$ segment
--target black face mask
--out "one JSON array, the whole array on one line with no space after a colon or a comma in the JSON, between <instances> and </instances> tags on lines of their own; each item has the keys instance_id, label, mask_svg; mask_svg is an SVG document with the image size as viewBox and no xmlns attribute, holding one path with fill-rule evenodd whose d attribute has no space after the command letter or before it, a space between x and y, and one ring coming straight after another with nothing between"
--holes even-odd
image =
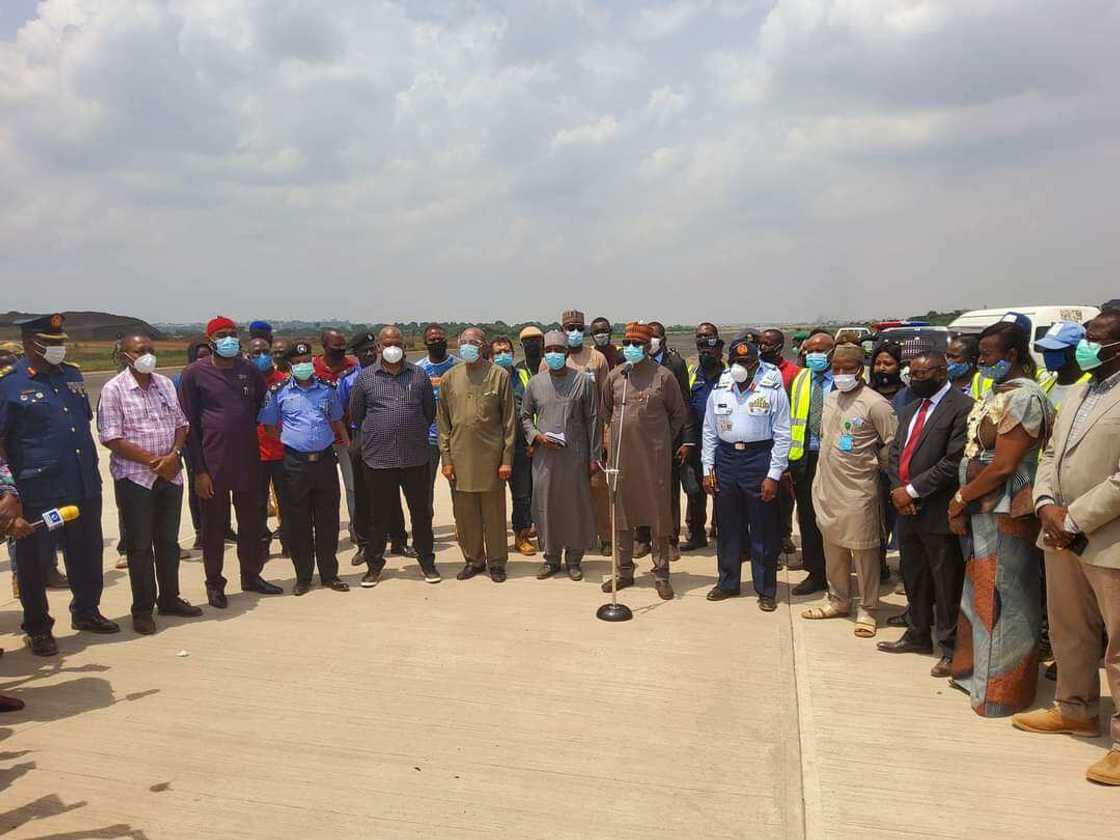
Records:
<instances>
[{"instance_id":1,"label":"black face mask","mask_svg":"<svg viewBox=\"0 0 1120 840\"><path fill-rule=\"evenodd\" d=\"M441 361L447 356L447 343L446 338L429 342L426 345L430 358L436 361Z\"/></svg>"},{"instance_id":2,"label":"black face mask","mask_svg":"<svg viewBox=\"0 0 1120 840\"><path fill-rule=\"evenodd\" d=\"M911 379L909 386L910 391L917 397L921 399L928 399L938 392L944 384L945 381L934 378L923 380L917 380Z\"/></svg>"},{"instance_id":3,"label":"black face mask","mask_svg":"<svg viewBox=\"0 0 1120 840\"><path fill-rule=\"evenodd\" d=\"M777 365L781 359L781 348L770 350L760 350L760 358L767 363Z\"/></svg>"},{"instance_id":4,"label":"black face mask","mask_svg":"<svg viewBox=\"0 0 1120 840\"><path fill-rule=\"evenodd\" d=\"M521 343L526 359L535 361L537 364L529 363L530 368L538 366L543 354L543 343L535 340L527 340Z\"/></svg>"},{"instance_id":5,"label":"black face mask","mask_svg":"<svg viewBox=\"0 0 1120 840\"><path fill-rule=\"evenodd\" d=\"M901 377L900 372L896 371L892 373L880 372L874 372L872 375L872 381L873 387L877 390L894 386L901 385Z\"/></svg>"},{"instance_id":6,"label":"black face mask","mask_svg":"<svg viewBox=\"0 0 1120 840\"><path fill-rule=\"evenodd\" d=\"M336 362L342 360L345 354L345 348L324 348L324 356L333 362Z\"/></svg>"},{"instance_id":7,"label":"black face mask","mask_svg":"<svg viewBox=\"0 0 1120 840\"><path fill-rule=\"evenodd\" d=\"M700 366L707 372L711 372L718 369L720 366L721 361L719 357L705 353L699 355Z\"/></svg>"}]
</instances>

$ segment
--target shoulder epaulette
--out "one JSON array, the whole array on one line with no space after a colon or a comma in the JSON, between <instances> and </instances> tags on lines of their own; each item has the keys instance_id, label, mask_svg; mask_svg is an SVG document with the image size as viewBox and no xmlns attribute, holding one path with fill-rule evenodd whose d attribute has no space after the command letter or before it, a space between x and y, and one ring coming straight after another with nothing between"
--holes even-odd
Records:
<instances>
[{"instance_id":1,"label":"shoulder epaulette","mask_svg":"<svg viewBox=\"0 0 1120 840\"><path fill-rule=\"evenodd\" d=\"M780 373L776 368L766 371L759 381L759 386L773 389L783 387L783 381Z\"/></svg>"},{"instance_id":2,"label":"shoulder epaulette","mask_svg":"<svg viewBox=\"0 0 1120 840\"><path fill-rule=\"evenodd\" d=\"M11 366L7 366L0 369L0 379L6 376L15 369Z\"/></svg>"},{"instance_id":3,"label":"shoulder epaulette","mask_svg":"<svg viewBox=\"0 0 1120 840\"><path fill-rule=\"evenodd\" d=\"M67 366L80 370L81 368L80 364L73 361L65 360L60 364Z\"/></svg>"},{"instance_id":4,"label":"shoulder epaulette","mask_svg":"<svg viewBox=\"0 0 1120 840\"><path fill-rule=\"evenodd\" d=\"M731 388L734 382L729 370L725 370L721 374L717 384L714 388L726 390Z\"/></svg>"}]
</instances>

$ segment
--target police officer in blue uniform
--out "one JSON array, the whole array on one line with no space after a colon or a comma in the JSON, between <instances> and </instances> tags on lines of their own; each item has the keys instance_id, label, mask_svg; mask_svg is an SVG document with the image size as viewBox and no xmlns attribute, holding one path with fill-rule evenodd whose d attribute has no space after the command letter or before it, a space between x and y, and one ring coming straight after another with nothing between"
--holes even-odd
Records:
<instances>
[{"instance_id":1,"label":"police officer in blue uniform","mask_svg":"<svg viewBox=\"0 0 1120 840\"><path fill-rule=\"evenodd\" d=\"M757 344L738 338L731 346L729 354L730 368L708 398L702 433L702 458L705 490L714 496L715 517L719 523L717 542L719 581L706 597L714 602L739 595L741 580L741 555L749 548L754 586L761 610L772 611L776 608L778 558L782 533L777 498L778 484L787 467L791 439L789 404L778 368L760 361Z\"/></svg>"},{"instance_id":2,"label":"police officer in blue uniform","mask_svg":"<svg viewBox=\"0 0 1120 840\"><path fill-rule=\"evenodd\" d=\"M102 494L97 452L91 430L92 411L79 367L65 361L67 335L63 330L63 315L55 314L18 321L26 355L0 376L0 446L10 466L21 497L26 521L35 523L45 510L65 505L78 505L81 515L61 528L63 554L73 598L70 607L72 628L98 633L119 633L119 626L99 613L102 590ZM57 655L45 589L47 571L53 564L55 535L43 528L15 543L15 558L28 645L37 656Z\"/></svg>"},{"instance_id":3,"label":"police officer in blue uniform","mask_svg":"<svg viewBox=\"0 0 1120 840\"><path fill-rule=\"evenodd\" d=\"M309 591L316 564L319 570L321 584L336 591L349 591L349 586L339 579L337 553L340 519L340 494L337 458L332 447L336 437L343 442L343 452L352 445L343 421L344 410L335 386L314 376L313 349L308 343L297 342L285 354L291 366L292 378L272 386L257 419L275 434L279 425L279 436L284 446L284 468L287 476L288 498L284 513L288 530L289 546L298 579L292 593L301 596Z\"/></svg>"}]
</instances>

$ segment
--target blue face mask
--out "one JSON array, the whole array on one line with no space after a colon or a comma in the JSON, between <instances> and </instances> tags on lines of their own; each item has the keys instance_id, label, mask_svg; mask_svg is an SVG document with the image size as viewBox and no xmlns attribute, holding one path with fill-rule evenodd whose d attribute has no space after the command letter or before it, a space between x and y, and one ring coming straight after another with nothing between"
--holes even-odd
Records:
<instances>
[{"instance_id":1,"label":"blue face mask","mask_svg":"<svg viewBox=\"0 0 1120 840\"><path fill-rule=\"evenodd\" d=\"M462 360L468 363L474 363L478 361L480 357L480 349L478 345L463 343L459 349Z\"/></svg>"},{"instance_id":2,"label":"blue face mask","mask_svg":"<svg viewBox=\"0 0 1120 840\"><path fill-rule=\"evenodd\" d=\"M828 369L830 365L828 353L818 352L811 352L806 355L806 363L810 370L817 372L822 372Z\"/></svg>"},{"instance_id":3,"label":"blue face mask","mask_svg":"<svg viewBox=\"0 0 1120 840\"><path fill-rule=\"evenodd\" d=\"M952 362L947 365L948 375L951 380L961 379L970 373L972 369L972 365L967 362Z\"/></svg>"},{"instance_id":4,"label":"blue face mask","mask_svg":"<svg viewBox=\"0 0 1120 840\"><path fill-rule=\"evenodd\" d=\"M240 351L240 340L235 336L230 336L217 339L214 342L215 351L220 356L224 358L232 358L237 356Z\"/></svg>"},{"instance_id":5,"label":"blue face mask","mask_svg":"<svg viewBox=\"0 0 1120 840\"><path fill-rule=\"evenodd\" d=\"M1005 359L1002 359L994 365L988 366L978 365L978 370L983 378L992 380L995 383L1000 383L1006 378L1012 367L1011 362Z\"/></svg>"},{"instance_id":6,"label":"blue face mask","mask_svg":"<svg viewBox=\"0 0 1120 840\"><path fill-rule=\"evenodd\" d=\"M273 359L269 353L263 353L253 357L253 361L258 370L264 373L272 369L273 365Z\"/></svg>"},{"instance_id":7,"label":"blue face mask","mask_svg":"<svg viewBox=\"0 0 1120 840\"><path fill-rule=\"evenodd\" d=\"M581 330L570 330L567 334L567 342L570 347L582 347L584 339L584 332Z\"/></svg>"},{"instance_id":8,"label":"blue face mask","mask_svg":"<svg viewBox=\"0 0 1120 840\"><path fill-rule=\"evenodd\" d=\"M633 364L641 361L645 355L645 348L639 345L625 345L621 350L626 361Z\"/></svg>"},{"instance_id":9,"label":"blue face mask","mask_svg":"<svg viewBox=\"0 0 1120 840\"><path fill-rule=\"evenodd\" d=\"M566 353L553 351L544 354L544 358L545 362L549 369L554 370L559 370L564 368L566 364L567 358Z\"/></svg>"},{"instance_id":10,"label":"blue face mask","mask_svg":"<svg viewBox=\"0 0 1120 840\"><path fill-rule=\"evenodd\" d=\"M1066 351L1062 350L1044 350L1042 355L1046 369L1051 372L1057 372L1066 365Z\"/></svg>"},{"instance_id":11,"label":"blue face mask","mask_svg":"<svg viewBox=\"0 0 1120 840\"><path fill-rule=\"evenodd\" d=\"M499 366L509 369L513 367L513 355L509 352L501 352L494 355L493 360Z\"/></svg>"}]
</instances>

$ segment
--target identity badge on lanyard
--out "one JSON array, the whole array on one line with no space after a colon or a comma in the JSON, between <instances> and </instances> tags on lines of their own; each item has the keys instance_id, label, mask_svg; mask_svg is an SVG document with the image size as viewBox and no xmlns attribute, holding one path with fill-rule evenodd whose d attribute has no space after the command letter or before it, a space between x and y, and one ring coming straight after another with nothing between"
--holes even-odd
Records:
<instances>
[{"instance_id":1,"label":"identity badge on lanyard","mask_svg":"<svg viewBox=\"0 0 1120 840\"><path fill-rule=\"evenodd\" d=\"M852 421L844 421L843 426L843 432L840 436L838 442L838 449L843 452L851 452L853 448L852 425Z\"/></svg>"}]
</instances>

